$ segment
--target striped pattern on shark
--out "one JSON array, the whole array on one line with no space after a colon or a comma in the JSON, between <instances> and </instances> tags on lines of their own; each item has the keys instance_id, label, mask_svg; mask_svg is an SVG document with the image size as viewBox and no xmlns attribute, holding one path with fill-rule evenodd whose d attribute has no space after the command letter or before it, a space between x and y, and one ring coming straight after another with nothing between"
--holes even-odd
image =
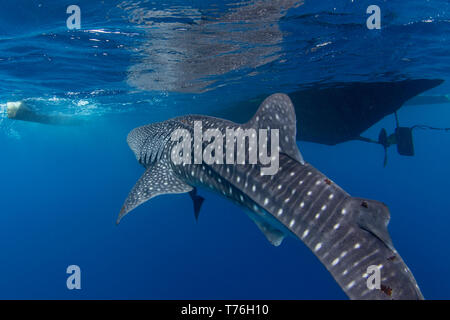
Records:
<instances>
[{"instance_id":1,"label":"striped pattern on shark","mask_svg":"<svg viewBox=\"0 0 450 320\"><path fill-rule=\"evenodd\" d=\"M265 100L251 120L243 125L226 120L198 115L184 116L134 129L128 136L128 144L146 171L131 191L122 208L117 222L139 205L160 194L195 192L197 187L207 188L220 194L243 207L250 217L273 245L280 245L285 236L290 235L299 239L308 246L329 271L346 294L352 299L424 299L411 272L393 246L387 227L390 216L388 208L381 202L352 197L330 179L303 160L296 143L296 120L294 108L288 96L283 94L274 94ZM222 131L224 138L226 128L278 129L280 134L279 169L275 175L261 175L261 164L189 164L175 165L171 160L171 152L176 142L171 141L171 133L180 128L193 132L194 121L202 121L203 129L213 128ZM381 277L381 289L369 289L367 285L367 270L369 266L378 266Z\"/></svg>"}]
</instances>

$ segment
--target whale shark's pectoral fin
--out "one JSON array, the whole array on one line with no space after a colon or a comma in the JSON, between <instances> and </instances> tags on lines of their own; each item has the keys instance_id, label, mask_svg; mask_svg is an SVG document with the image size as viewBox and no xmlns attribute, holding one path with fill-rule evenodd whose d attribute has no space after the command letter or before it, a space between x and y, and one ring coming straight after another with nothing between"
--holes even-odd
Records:
<instances>
[{"instance_id":1,"label":"whale shark's pectoral fin","mask_svg":"<svg viewBox=\"0 0 450 320\"><path fill-rule=\"evenodd\" d=\"M248 216L256 225L265 236L270 243L275 246L279 246L281 244L285 237L285 233L280 230L276 227L272 226L272 224L268 221L262 218L262 216L254 212L247 210L245 210Z\"/></svg>"},{"instance_id":2,"label":"whale shark's pectoral fin","mask_svg":"<svg viewBox=\"0 0 450 320\"><path fill-rule=\"evenodd\" d=\"M277 246L281 245L282 241L284 240L285 234L281 231L273 227L268 223L262 221L254 220L255 223L268 240L273 246Z\"/></svg>"},{"instance_id":3,"label":"whale shark's pectoral fin","mask_svg":"<svg viewBox=\"0 0 450 320\"><path fill-rule=\"evenodd\" d=\"M280 140L279 143L280 151L304 165L304 161L296 143L296 116L294 107L290 98L285 94L278 93L270 96L263 101L253 117L245 126L250 128L261 129L279 129Z\"/></svg>"},{"instance_id":4,"label":"whale shark's pectoral fin","mask_svg":"<svg viewBox=\"0 0 450 320\"><path fill-rule=\"evenodd\" d=\"M194 187L189 193L190 196L193 202L194 212L195 218L197 222L200 213L201 207L205 199L197 194L197 188Z\"/></svg>"},{"instance_id":5,"label":"whale shark's pectoral fin","mask_svg":"<svg viewBox=\"0 0 450 320\"><path fill-rule=\"evenodd\" d=\"M155 165L151 166L141 177L130 192L120 212L116 223L118 224L123 217L135 208L145 202L156 196L164 194L173 194L190 192L193 188L178 178L168 166L167 164L159 160Z\"/></svg>"}]
</instances>

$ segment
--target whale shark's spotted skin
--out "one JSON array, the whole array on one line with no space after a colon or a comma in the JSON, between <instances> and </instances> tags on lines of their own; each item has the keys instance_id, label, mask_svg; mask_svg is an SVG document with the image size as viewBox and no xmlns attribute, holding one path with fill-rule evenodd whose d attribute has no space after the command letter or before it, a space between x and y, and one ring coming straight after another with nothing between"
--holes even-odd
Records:
<instances>
[{"instance_id":1,"label":"whale shark's spotted skin","mask_svg":"<svg viewBox=\"0 0 450 320\"><path fill-rule=\"evenodd\" d=\"M240 125L226 120L203 116L185 116L138 128L132 131L128 137L128 143L139 161L147 170L130 193L121 211L118 221L126 214L142 203L159 194L191 192L196 187L208 188L243 206L272 244L279 246L285 235L292 235L303 241L327 268L347 295L353 299L423 299L422 295L411 272L394 248L386 227L389 220L389 211L385 205L377 201L353 198L332 181L308 163L304 162L295 142L296 127L295 112L290 100L285 94L275 94L265 100L256 114L248 123ZM275 175L261 175L261 164L192 164L176 165L169 159L174 142L169 139L174 129L183 128L193 132L194 121L202 121L203 129L213 128L218 129L225 135L226 128L280 129L280 141L279 170ZM380 289L367 289L367 268L374 265L380 269L381 281Z\"/></svg>"}]
</instances>

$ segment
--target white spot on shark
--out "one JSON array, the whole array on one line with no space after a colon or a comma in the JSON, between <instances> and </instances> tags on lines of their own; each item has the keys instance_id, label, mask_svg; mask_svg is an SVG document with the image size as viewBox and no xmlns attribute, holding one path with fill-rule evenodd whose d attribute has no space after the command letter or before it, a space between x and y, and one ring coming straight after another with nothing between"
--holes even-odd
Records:
<instances>
[{"instance_id":1,"label":"white spot on shark","mask_svg":"<svg viewBox=\"0 0 450 320\"><path fill-rule=\"evenodd\" d=\"M347 289L351 289L355 284L355 281L354 280L350 282L346 287Z\"/></svg>"},{"instance_id":2,"label":"white spot on shark","mask_svg":"<svg viewBox=\"0 0 450 320\"><path fill-rule=\"evenodd\" d=\"M307 235L308 237L309 231L309 229L307 229L303 232L302 237L303 240Z\"/></svg>"},{"instance_id":3,"label":"white spot on shark","mask_svg":"<svg viewBox=\"0 0 450 320\"><path fill-rule=\"evenodd\" d=\"M322 243L320 242L317 244L316 245L314 249L315 253L316 251L317 253L318 249L319 251L322 246Z\"/></svg>"}]
</instances>

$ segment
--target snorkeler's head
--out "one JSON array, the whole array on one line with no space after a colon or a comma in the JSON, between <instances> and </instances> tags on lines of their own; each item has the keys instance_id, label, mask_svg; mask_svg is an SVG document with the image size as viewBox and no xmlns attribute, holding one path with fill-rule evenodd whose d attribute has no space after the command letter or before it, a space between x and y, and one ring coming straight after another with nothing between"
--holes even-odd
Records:
<instances>
[{"instance_id":1,"label":"snorkeler's head","mask_svg":"<svg viewBox=\"0 0 450 320\"><path fill-rule=\"evenodd\" d=\"M23 101L19 101L15 102L7 102L7 114L8 118L12 119L16 118L18 112L22 109L28 109Z\"/></svg>"}]
</instances>

